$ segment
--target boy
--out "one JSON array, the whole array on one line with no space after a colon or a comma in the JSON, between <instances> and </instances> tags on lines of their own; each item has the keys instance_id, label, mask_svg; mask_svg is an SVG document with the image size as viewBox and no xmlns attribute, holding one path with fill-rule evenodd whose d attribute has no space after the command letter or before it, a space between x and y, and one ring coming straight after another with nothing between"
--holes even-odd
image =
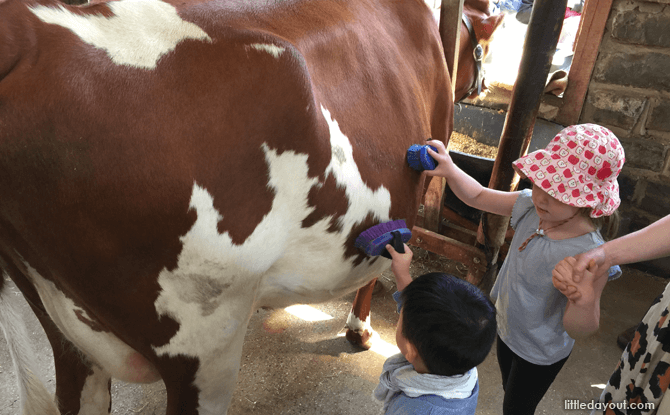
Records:
<instances>
[{"instance_id":1,"label":"boy","mask_svg":"<svg viewBox=\"0 0 670 415\"><path fill-rule=\"evenodd\" d=\"M383 410L386 415L428 414L432 415L451 414L463 414L474 415L478 396L478 376L476 366L483 361L489 352L496 337L496 310L490 300L476 287L458 278L442 273L431 273L423 275L412 281L409 268L413 253L405 244L405 254L399 254L388 244L386 248L393 257L392 267L398 291L393 296L398 304L399 319L397 324L396 341L401 353L391 357L385 362L379 384L374 392L374 397L384 403Z\"/></svg>"}]
</instances>

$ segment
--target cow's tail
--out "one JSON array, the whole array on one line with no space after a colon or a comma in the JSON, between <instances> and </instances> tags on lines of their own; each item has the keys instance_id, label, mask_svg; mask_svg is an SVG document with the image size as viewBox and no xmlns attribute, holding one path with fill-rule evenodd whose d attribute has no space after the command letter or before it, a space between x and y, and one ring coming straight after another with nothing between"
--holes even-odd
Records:
<instances>
[{"instance_id":1,"label":"cow's tail","mask_svg":"<svg viewBox=\"0 0 670 415\"><path fill-rule=\"evenodd\" d=\"M23 415L60 415L53 397L48 391L39 377L35 367L36 360L29 339L24 321L18 313L15 295L12 291L9 284L4 279L8 277L3 273L0 283L0 326L6 339L19 384L19 390Z\"/></svg>"}]
</instances>

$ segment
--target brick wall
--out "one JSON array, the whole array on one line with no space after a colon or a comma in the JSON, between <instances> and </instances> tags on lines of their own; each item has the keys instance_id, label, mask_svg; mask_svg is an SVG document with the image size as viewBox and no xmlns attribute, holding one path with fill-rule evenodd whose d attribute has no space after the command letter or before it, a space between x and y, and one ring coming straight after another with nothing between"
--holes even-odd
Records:
<instances>
[{"instance_id":1,"label":"brick wall","mask_svg":"<svg viewBox=\"0 0 670 415\"><path fill-rule=\"evenodd\" d=\"M670 213L670 0L633 1L615 0L613 4L590 83L580 122L594 122L608 127L617 134L625 148L627 160L620 179L622 201L622 233L633 232ZM663 277L670 277L670 258L640 264L641 268Z\"/></svg>"}]
</instances>

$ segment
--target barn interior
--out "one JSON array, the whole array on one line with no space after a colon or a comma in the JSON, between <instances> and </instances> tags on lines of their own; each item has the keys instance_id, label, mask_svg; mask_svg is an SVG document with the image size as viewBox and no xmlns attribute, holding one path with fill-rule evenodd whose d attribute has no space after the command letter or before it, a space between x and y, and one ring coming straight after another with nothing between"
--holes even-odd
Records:
<instances>
[{"instance_id":1,"label":"barn interior","mask_svg":"<svg viewBox=\"0 0 670 415\"><path fill-rule=\"evenodd\" d=\"M354 294L322 304L304 305L278 310L257 310L249 325L237 387L229 415L252 414L266 415L289 414L379 414L380 404L371 398L385 357L398 352L395 346L395 305L391 298L394 289L393 276L387 271L380 279L382 284L372 303L372 324L380 336L373 350L357 350L344 339L344 325ZM667 265L657 263L639 267L623 267L623 277L606 285L601 304L601 328L593 337L578 341L571 357L537 410L538 414L566 413L566 400L589 402L599 395L621 356L621 350L615 342L619 333L637 323L668 281L663 278ZM498 79L491 77L492 93L458 106L455 116L456 130L464 136L452 137L451 150L481 158L484 170L492 168L495 149L503 132L508 107L514 84L510 73L500 70ZM640 182L651 188L655 182L667 180L668 171L666 159L650 167L644 164L656 158L632 153L636 148L631 144L632 169L624 178L627 192L631 194L625 232L638 229L659 216L659 212L642 212L640 208L646 197L640 195ZM164 385L160 382L149 385L134 385L113 381L113 414L163 414L166 406ZM478 368L481 386L477 415L499 414L503 395L495 348ZM0 415L19 415L18 396L11 359L4 338L0 338ZM18 294L14 300L20 303L39 359L41 373L52 393L55 387L51 350L40 325ZM465 278L468 272L463 265L414 246L415 256L411 274L415 276L434 270L447 271ZM535 120L529 151L542 147L562 127L561 120L549 116ZM638 121L630 122L620 117L611 122L616 133L630 142L634 140ZM598 106L585 100L587 121L609 120L600 114ZM509 21L510 36L518 36L519 25ZM660 143L669 142L669 133L658 133ZM666 158L665 147L659 152L653 145L652 149ZM499 59L513 67L513 59ZM654 111L648 107L646 113L650 118ZM490 66L488 73L498 72ZM660 208L667 212L667 203Z\"/></svg>"}]
</instances>

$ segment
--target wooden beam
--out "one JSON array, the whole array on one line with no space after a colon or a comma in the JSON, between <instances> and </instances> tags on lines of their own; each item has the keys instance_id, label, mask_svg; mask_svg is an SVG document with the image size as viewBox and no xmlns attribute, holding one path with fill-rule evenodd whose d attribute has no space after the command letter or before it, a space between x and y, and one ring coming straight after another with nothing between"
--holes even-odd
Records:
<instances>
[{"instance_id":1,"label":"wooden beam","mask_svg":"<svg viewBox=\"0 0 670 415\"><path fill-rule=\"evenodd\" d=\"M583 11L574 51L573 62L568 75L568 84L557 116L554 121L563 125L571 125L579 123L579 119L582 111L585 98L598 54L606 24L611 11L613 0L586 0Z\"/></svg>"},{"instance_id":2,"label":"wooden beam","mask_svg":"<svg viewBox=\"0 0 670 415\"><path fill-rule=\"evenodd\" d=\"M478 224L470 221L449 208L443 205L442 210L442 217L443 219L476 233L478 229Z\"/></svg>"},{"instance_id":3,"label":"wooden beam","mask_svg":"<svg viewBox=\"0 0 670 415\"><path fill-rule=\"evenodd\" d=\"M447 65L450 71L452 87L452 97L455 93L455 89L457 76L458 60L458 54L460 43L461 18L462 18L464 0L441 0L439 31Z\"/></svg>"},{"instance_id":4,"label":"wooden beam","mask_svg":"<svg viewBox=\"0 0 670 415\"><path fill-rule=\"evenodd\" d=\"M463 264L468 268L468 275L467 280L475 285L479 283L486 270L486 259L483 252L475 247L444 236L426 229L414 226L412 230L412 237L409 242L410 244Z\"/></svg>"}]
</instances>

